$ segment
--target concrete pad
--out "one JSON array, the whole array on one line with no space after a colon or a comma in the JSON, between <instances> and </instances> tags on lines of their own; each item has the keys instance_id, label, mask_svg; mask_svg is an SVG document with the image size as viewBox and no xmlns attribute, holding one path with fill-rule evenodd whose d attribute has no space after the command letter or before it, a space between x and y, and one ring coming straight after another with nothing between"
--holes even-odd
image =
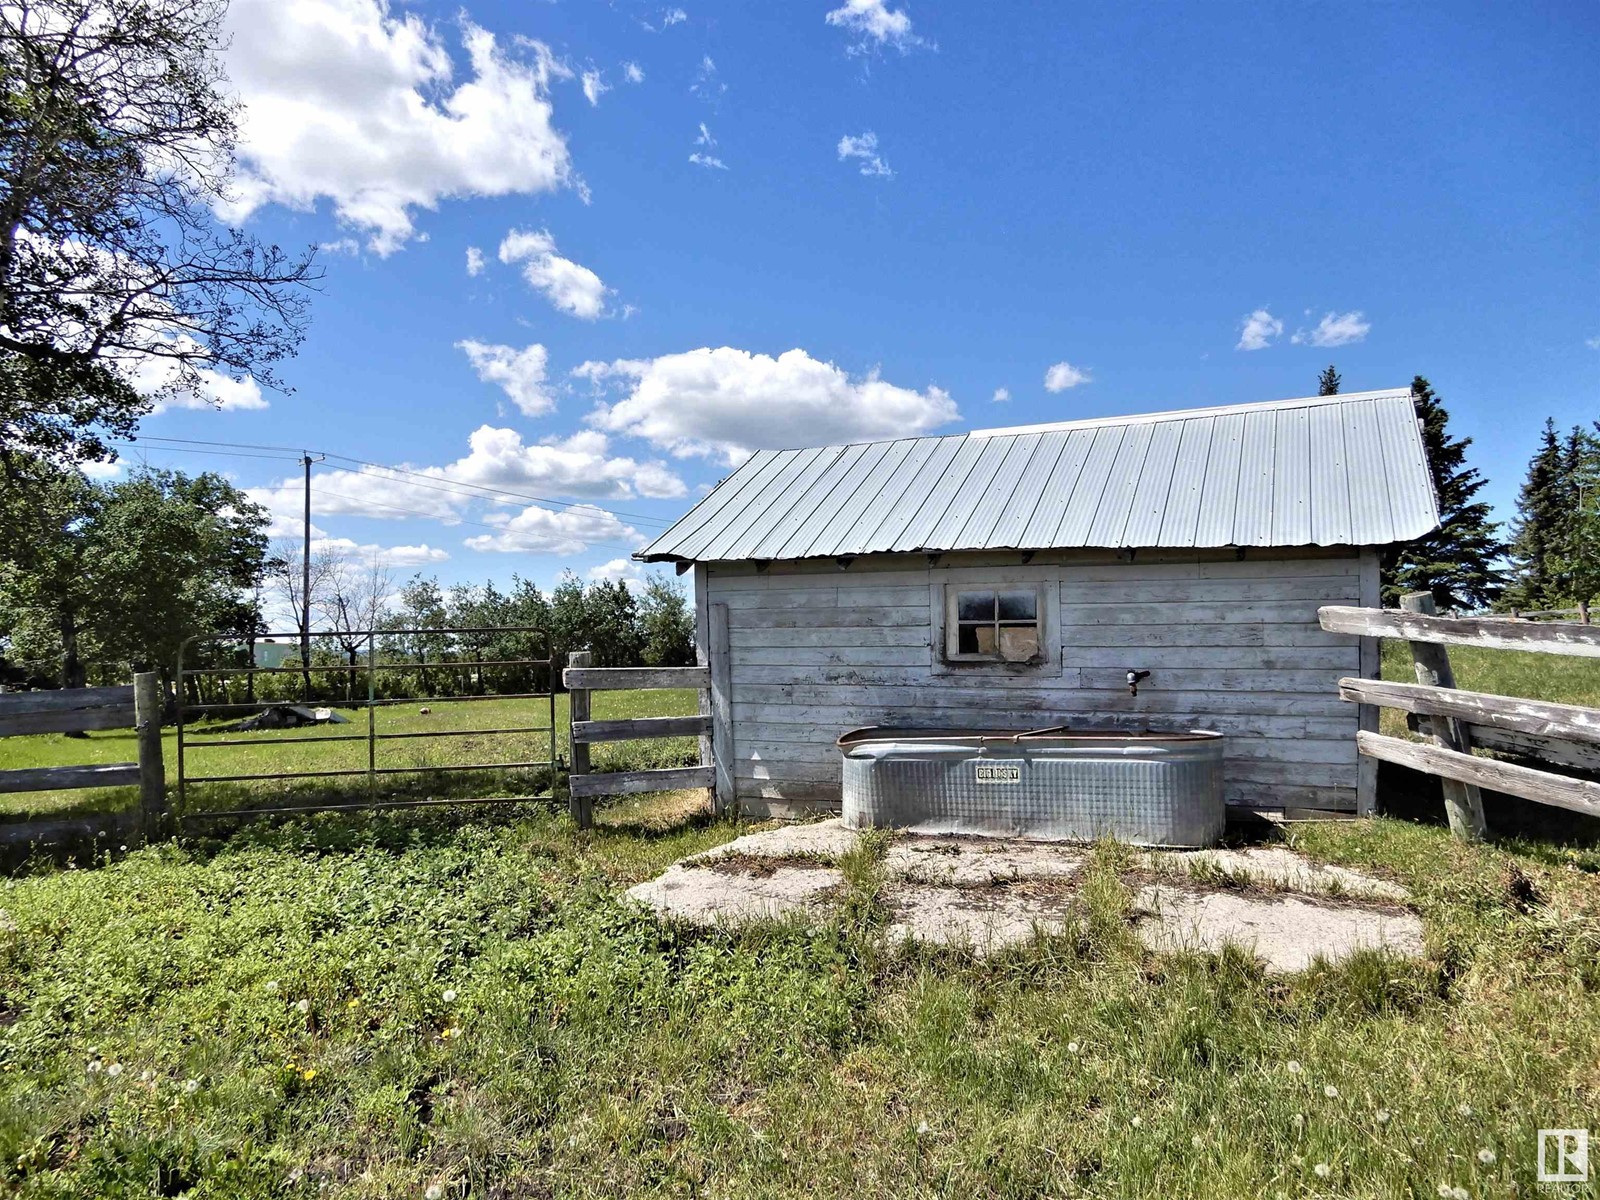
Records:
<instances>
[{"instance_id":1,"label":"concrete pad","mask_svg":"<svg viewBox=\"0 0 1600 1200\"><path fill-rule=\"evenodd\" d=\"M1380 948L1405 957L1420 957L1424 947L1421 921L1410 913L1303 899L1289 895L1270 897L1231 892L1208 892L1159 883L1142 888L1136 898L1137 932L1148 948L1159 953L1190 949L1216 953L1229 943L1254 951L1274 974L1302 971L1319 956L1333 962L1358 949Z\"/></svg>"},{"instance_id":2,"label":"concrete pad","mask_svg":"<svg viewBox=\"0 0 1600 1200\"><path fill-rule=\"evenodd\" d=\"M892 879L904 879L910 882L961 887L983 886L1026 879L1061 878L1075 874L1088 859L1085 848L1056 844L908 836L889 845L884 858L885 873Z\"/></svg>"},{"instance_id":3,"label":"concrete pad","mask_svg":"<svg viewBox=\"0 0 1600 1200\"><path fill-rule=\"evenodd\" d=\"M1159 869L1169 866L1190 871L1218 870L1237 877L1247 878L1266 886L1313 895L1339 895L1400 903L1410 900L1410 892L1401 885L1340 866L1316 863L1283 847L1249 847L1241 849L1215 849L1155 854L1150 857L1151 865Z\"/></svg>"},{"instance_id":4,"label":"concrete pad","mask_svg":"<svg viewBox=\"0 0 1600 1200\"><path fill-rule=\"evenodd\" d=\"M938 946L970 949L981 955L1030 940L1036 928L1048 933L1061 933L1067 926L1071 895L1028 895L1017 889L908 886L891 889L885 900L895 916L885 931L891 942L914 940Z\"/></svg>"},{"instance_id":5,"label":"concrete pad","mask_svg":"<svg viewBox=\"0 0 1600 1200\"><path fill-rule=\"evenodd\" d=\"M787 825L741 836L728 843L686 858L683 863L707 862L725 858L743 856L773 859L798 859L809 858L832 862L855 846L861 836L857 831L845 828L839 818L819 822Z\"/></svg>"},{"instance_id":6,"label":"concrete pad","mask_svg":"<svg viewBox=\"0 0 1600 1200\"><path fill-rule=\"evenodd\" d=\"M795 913L821 917L826 911L823 894L843 885L843 876L836 869L807 865L780 865L765 873L674 865L658 878L628 889L627 898L648 906L661 915L706 925L775 918Z\"/></svg>"}]
</instances>

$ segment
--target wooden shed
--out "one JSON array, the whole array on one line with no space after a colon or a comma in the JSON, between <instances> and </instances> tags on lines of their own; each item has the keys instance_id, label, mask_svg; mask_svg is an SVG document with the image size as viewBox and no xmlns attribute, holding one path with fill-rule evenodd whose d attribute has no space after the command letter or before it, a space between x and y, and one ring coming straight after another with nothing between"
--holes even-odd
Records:
<instances>
[{"instance_id":1,"label":"wooden shed","mask_svg":"<svg viewBox=\"0 0 1600 1200\"><path fill-rule=\"evenodd\" d=\"M1379 549L1435 529L1438 507L1409 388L756 454L636 557L692 569L701 651L711 666L719 798L753 814L792 815L839 805L839 733L863 725L1032 728L1059 723L1094 729L1199 728L1227 734L1226 801L1258 809L1370 811L1376 774L1356 753L1357 728L1376 728L1376 712L1340 701L1335 682L1343 675L1378 675L1378 643L1319 629L1318 606L1379 604ZM1148 672L1133 693L1129 672Z\"/></svg>"}]
</instances>

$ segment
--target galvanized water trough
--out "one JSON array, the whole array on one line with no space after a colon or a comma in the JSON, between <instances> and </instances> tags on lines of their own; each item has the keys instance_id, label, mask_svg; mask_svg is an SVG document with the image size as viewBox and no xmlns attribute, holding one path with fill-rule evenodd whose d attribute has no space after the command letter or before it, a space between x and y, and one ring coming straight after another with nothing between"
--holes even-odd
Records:
<instances>
[{"instance_id":1,"label":"galvanized water trough","mask_svg":"<svg viewBox=\"0 0 1600 1200\"><path fill-rule=\"evenodd\" d=\"M1222 776L1224 737L1207 731L1098 732L1059 727L1025 732L871 727L845 733L837 741L843 756L842 820L850 828L890 827L920 832L1086 841L1108 836L1137 845L1191 847L1213 845L1223 833L1225 815Z\"/></svg>"}]
</instances>

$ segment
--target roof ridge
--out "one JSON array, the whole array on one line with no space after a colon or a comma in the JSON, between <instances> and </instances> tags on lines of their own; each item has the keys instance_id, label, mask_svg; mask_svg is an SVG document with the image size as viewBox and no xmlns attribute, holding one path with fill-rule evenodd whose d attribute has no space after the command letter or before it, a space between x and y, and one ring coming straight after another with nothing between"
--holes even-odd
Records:
<instances>
[{"instance_id":1,"label":"roof ridge","mask_svg":"<svg viewBox=\"0 0 1600 1200\"><path fill-rule=\"evenodd\" d=\"M944 435L983 438L1094 428L1111 425L1125 425L1200 418L1234 414L1342 404L1410 396L1412 390L1407 386L1361 392L1297 398L1145 413L1083 418L1066 421L972 430L963 435Z\"/></svg>"}]
</instances>

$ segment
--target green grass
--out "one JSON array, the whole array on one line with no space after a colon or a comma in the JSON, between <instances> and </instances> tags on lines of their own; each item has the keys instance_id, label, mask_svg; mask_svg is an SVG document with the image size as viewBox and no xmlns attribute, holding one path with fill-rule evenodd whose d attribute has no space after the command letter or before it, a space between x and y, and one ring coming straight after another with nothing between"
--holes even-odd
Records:
<instances>
[{"instance_id":1,"label":"green grass","mask_svg":"<svg viewBox=\"0 0 1600 1200\"><path fill-rule=\"evenodd\" d=\"M1540 653L1493 650L1472 647L1452 646L1447 648L1458 689L1600 708L1600 659ZM1387 638L1383 643L1382 678L1395 682L1416 682L1408 643ZM1404 713L1396 709L1383 709L1381 731L1391 736L1406 736Z\"/></svg>"},{"instance_id":2,"label":"green grass","mask_svg":"<svg viewBox=\"0 0 1600 1200\"><path fill-rule=\"evenodd\" d=\"M225 721L188 729L186 736L189 775L227 775L364 768L367 762L366 711L340 710L351 724L252 734L214 734L205 732ZM549 724L548 701L502 700L458 702L431 700L376 708L377 731L398 733L451 730L492 730ZM378 766L407 767L545 760L551 756L548 733L482 734L435 739L401 739L378 743ZM188 790L190 810L302 803L366 797L365 781L357 777L331 779L199 785ZM0 739L0 768L133 761L137 755L133 730L95 732L82 739L45 735ZM382 781L380 794L403 798L523 795L548 788L546 773L489 771L391 776ZM0 795L0 817L50 816L119 810L137 804L136 788ZM699 760L694 737L594 745L591 756L594 770L615 770L691 764ZM598 719L695 713L698 694L690 690L593 692L593 716ZM170 785L177 782L176 729L164 730L164 758ZM567 696L556 701L557 748L566 759ZM274 744L221 749L193 746L198 741L220 743L270 736ZM362 740L342 743L306 742L308 736L359 735Z\"/></svg>"},{"instance_id":3,"label":"green grass","mask_svg":"<svg viewBox=\"0 0 1600 1200\"><path fill-rule=\"evenodd\" d=\"M1435 1197L1441 1185L1474 1196L1532 1196L1535 1129L1595 1125L1600 1099L1600 852L1455 844L1443 831L1386 820L1302 828L1302 846L1331 860L1388 871L1414 888L1427 933L1428 958L1411 965L1368 956L1289 980L1265 978L1245 956L1151 958L1129 934L1125 850L1101 845L1081 881L1077 927L983 964L951 952L895 950L883 939L876 841L850 859L840 919L817 929L782 923L732 933L663 927L620 900L625 886L739 832L669 798L610 806L588 835L549 812L334 814L17 876L0 899L0 1190L21 1196L374 1197L468 1196Z\"/></svg>"}]
</instances>

